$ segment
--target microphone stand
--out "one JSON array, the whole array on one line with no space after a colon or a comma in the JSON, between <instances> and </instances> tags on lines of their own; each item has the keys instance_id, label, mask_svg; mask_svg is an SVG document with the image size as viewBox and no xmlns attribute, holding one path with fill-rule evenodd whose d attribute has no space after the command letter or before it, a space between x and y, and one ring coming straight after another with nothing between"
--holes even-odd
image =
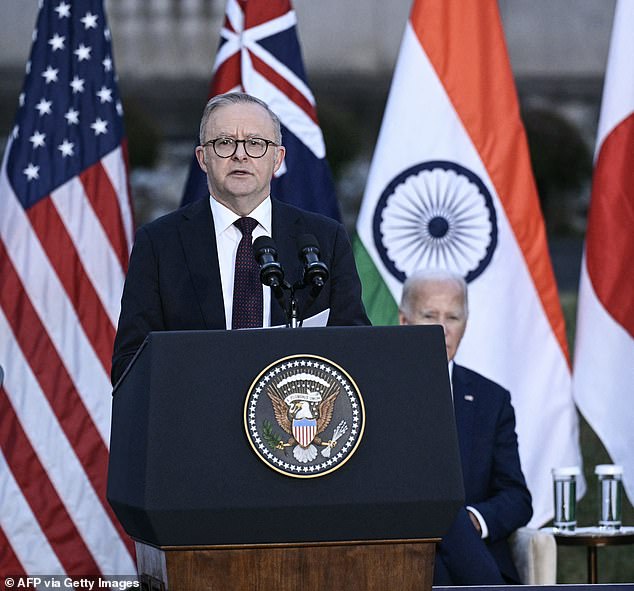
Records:
<instances>
[{"instance_id":1,"label":"microphone stand","mask_svg":"<svg viewBox=\"0 0 634 591\"><path fill-rule=\"evenodd\" d=\"M289 304L287 311L287 327L294 328L300 328L303 323L303 318L300 318L298 301L295 296L297 290L303 289L307 287L311 287L309 299L303 311L305 313L315 301L323 285L316 285L314 282L310 284L306 283L303 279L298 281L292 286L285 281L284 288L288 289L290 293Z\"/></svg>"},{"instance_id":2,"label":"microphone stand","mask_svg":"<svg viewBox=\"0 0 634 591\"><path fill-rule=\"evenodd\" d=\"M290 287L290 297L289 308L287 312L288 324L289 328L301 328L302 323L299 319L299 315L298 304L297 300L295 296L295 291L294 287Z\"/></svg>"},{"instance_id":3,"label":"microphone stand","mask_svg":"<svg viewBox=\"0 0 634 591\"><path fill-rule=\"evenodd\" d=\"M277 282L273 285L269 285L277 302L281 306L285 313L287 328L297 328L301 327L302 323L299 316L299 307L297 299L295 295L297 289L304 287L303 282L298 282L292 285L284 279L281 284ZM285 296L285 292L289 292L288 305Z\"/></svg>"}]
</instances>

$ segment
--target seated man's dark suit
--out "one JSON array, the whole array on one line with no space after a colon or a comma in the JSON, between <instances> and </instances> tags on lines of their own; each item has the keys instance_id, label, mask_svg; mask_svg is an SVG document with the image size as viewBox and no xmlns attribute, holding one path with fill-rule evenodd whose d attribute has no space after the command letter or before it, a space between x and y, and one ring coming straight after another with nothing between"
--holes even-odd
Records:
<instances>
[{"instance_id":1,"label":"seated man's dark suit","mask_svg":"<svg viewBox=\"0 0 634 591\"><path fill-rule=\"evenodd\" d=\"M507 539L516 529L526 524L532 516L531 495L527 488L520 464L514 414L508 391L477 373L454 363L452 378L454 405L465 489L466 505L473 507L481 514L488 527L488 537L482 540L470 520L466 510L462 510L448 534L438 547L435 585L465 585L519 583L517 572L513 563ZM489 579L491 569L499 571L504 579Z\"/></svg>"},{"instance_id":2,"label":"seated man's dark suit","mask_svg":"<svg viewBox=\"0 0 634 591\"><path fill-rule=\"evenodd\" d=\"M111 380L115 384L150 331L224 329L226 325L215 234L209 199L202 199L139 228L136 236L122 298L121 314L115 341ZM303 268L298 255L297 238L303 234L313 234L320 245L320 257L329 267L330 277L314 302L308 306L309 289L298 291L299 311L309 317L329 308L328 325L362 325L370 324L361 301L361 287L348 237L342 225L326 217L308 212L272 199L272 236L277 246L280 261L290 284L302 278ZM275 299L271 297L271 326L286 325L285 313Z\"/></svg>"}]
</instances>

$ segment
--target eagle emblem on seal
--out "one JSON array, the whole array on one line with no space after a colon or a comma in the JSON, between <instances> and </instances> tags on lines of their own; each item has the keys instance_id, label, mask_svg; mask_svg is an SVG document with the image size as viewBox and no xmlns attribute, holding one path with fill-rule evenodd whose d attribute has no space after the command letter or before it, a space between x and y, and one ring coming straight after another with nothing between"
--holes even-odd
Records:
<instances>
[{"instance_id":1,"label":"eagle emblem on seal","mask_svg":"<svg viewBox=\"0 0 634 591\"><path fill-rule=\"evenodd\" d=\"M334 405L340 392L340 386L336 383L330 383L314 374L303 372L285 378L278 383L269 385L266 391L272 403L276 420L279 426L291 436L285 443L279 442L277 446L293 448L293 455L298 461L304 463L314 460L318 453L316 445L323 445L326 457L330 454L330 450L336 445L337 439L332 439L324 443L319 436L326 430L332 419ZM345 422L341 428L345 430Z\"/></svg>"}]
</instances>

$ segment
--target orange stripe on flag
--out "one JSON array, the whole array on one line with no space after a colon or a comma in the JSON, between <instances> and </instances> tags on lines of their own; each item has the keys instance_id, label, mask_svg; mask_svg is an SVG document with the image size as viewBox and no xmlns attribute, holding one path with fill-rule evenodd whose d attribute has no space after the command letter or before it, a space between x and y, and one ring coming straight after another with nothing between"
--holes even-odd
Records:
<instances>
[{"instance_id":1,"label":"orange stripe on flag","mask_svg":"<svg viewBox=\"0 0 634 591\"><path fill-rule=\"evenodd\" d=\"M481 157L503 206L527 265L552 329L566 357L569 358L564 322L548 251L544 226L531 166L527 142L520 116L518 102L496 0L463 0L459 2L415 2L410 19L413 28L443 85L456 111Z\"/></svg>"}]
</instances>

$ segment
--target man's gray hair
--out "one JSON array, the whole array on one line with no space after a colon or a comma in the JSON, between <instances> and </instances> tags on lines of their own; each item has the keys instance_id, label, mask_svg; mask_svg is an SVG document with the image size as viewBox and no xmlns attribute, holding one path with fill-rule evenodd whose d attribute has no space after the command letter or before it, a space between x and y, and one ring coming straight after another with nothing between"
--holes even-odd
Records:
<instances>
[{"instance_id":1,"label":"man's gray hair","mask_svg":"<svg viewBox=\"0 0 634 591\"><path fill-rule=\"evenodd\" d=\"M458 286L462 291L464 304L465 316L468 316L468 293L467 284L463 276L455 272L444 269L425 269L416 271L404 281L399 309L406 315L410 315L415 293L423 286L427 283L436 282L452 282Z\"/></svg>"},{"instance_id":2,"label":"man's gray hair","mask_svg":"<svg viewBox=\"0 0 634 591\"><path fill-rule=\"evenodd\" d=\"M213 111L221 107L239 104L253 104L258 105L264 109L269 115L274 127L274 140L277 144L281 144L282 140L281 125L279 118L269 107L265 102L258 98L246 93L234 92L214 96L207 103L203 112L200 124L199 134L200 144L204 144L205 140L205 134L207 123Z\"/></svg>"}]
</instances>

